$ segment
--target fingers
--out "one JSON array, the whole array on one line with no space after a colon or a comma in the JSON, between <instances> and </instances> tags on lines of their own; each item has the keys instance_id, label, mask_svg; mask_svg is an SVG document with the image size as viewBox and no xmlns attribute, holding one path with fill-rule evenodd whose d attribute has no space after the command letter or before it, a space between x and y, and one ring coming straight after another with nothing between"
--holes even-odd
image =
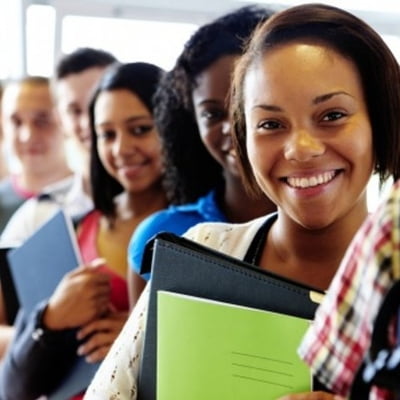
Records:
<instances>
[{"instance_id":1,"label":"fingers","mask_svg":"<svg viewBox=\"0 0 400 400\"><path fill-rule=\"evenodd\" d=\"M110 277L108 274L102 273L94 268L83 267L79 270L76 270L64 277L49 300L45 318L46 326L52 329L59 329L72 328L84 325L95 319L105 315L109 312L110 304L110 294L111 290Z\"/></svg>"},{"instance_id":2,"label":"fingers","mask_svg":"<svg viewBox=\"0 0 400 400\"><path fill-rule=\"evenodd\" d=\"M96 268L102 266L106 264L106 260L103 258L99 257L93 260L89 263L89 267L94 268Z\"/></svg>"},{"instance_id":3,"label":"fingers","mask_svg":"<svg viewBox=\"0 0 400 400\"><path fill-rule=\"evenodd\" d=\"M85 355L85 360L89 363L94 363L103 361L111 347L111 343L110 345L108 345L97 348L89 354Z\"/></svg>"},{"instance_id":4,"label":"fingers","mask_svg":"<svg viewBox=\"0 0 400 400\"><path fill-rule=\"evenodd\" d=\"M83 340L84 338L89 336L99 331L109 331L110 324L108 319L107 319L101 318L103 319L97 319L93 322L89 323L80 329L77 334L77 339L79 340Z\"/></svg>"},{"instance_id":5,"label":"fingers","mask_svg":"<svg viewBox=\"0 0 400 400\"><path fill-rule=\"evenodd\" d=\"M98 319L86 325L78 331L77 336L78 341L87 338L87 339L78 349L78 354L86 356L87 362L95 362L100 361L104 358L112 344L120 332L128 316L128 312L117 312L111 314L106 318Z\"/></svg>"},{"instance_id":6,"label":"fingers","mask_svg":"<svg viewBox=\"0 0 400 400\"><path fill-rule=\"evenodd\" d=\"M87 264L83 264L78 266L79 267L74 270L76 272L89 269L95 270L101 266L102 266L106 264L106 260L103 258L99 257L97 258L96 258Z\"/></svg>"},{"instance_id":7,"label":"fingers","mask_svg":"<svg viewBox=\"0 0 400 400\"><path fill-rule=\"evenodd\" d=\"M114 313L110 313L108 317L99 319L89 323L80 329L77 334L77 339L82 340L96 332L101 331L114 332L115 337L118 335L126 321L128 316L128 312L116 312Z\"/></svg>"},{"instance_id":8,"label":"fingers","mask_svg":"<svg viewBox=\"0 0 400 400\"><path fill-rule=\"evenodd\" d=\"M106 332L98 332L92 335L85 343L80 346L77 351L78 355L84 356L88 362L95 362L100 361L104 358L115 339L117 335L113 332Z\"/></svg>"}]
</instances>

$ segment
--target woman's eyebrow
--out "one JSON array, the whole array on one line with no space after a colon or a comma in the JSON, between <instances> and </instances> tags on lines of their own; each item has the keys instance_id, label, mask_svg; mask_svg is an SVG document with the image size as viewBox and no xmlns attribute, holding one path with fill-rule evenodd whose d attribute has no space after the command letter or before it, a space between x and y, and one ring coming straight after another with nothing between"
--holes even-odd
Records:
<instances>
[{"instance_id":1,"label":"woman's eyebrow","mask_svg":"<svg viewBox=\"0 0 400 400\"><path fill-rule=\"evenodd\" d=\"M312 104L318 104L328 100L335 96L340 95L344 95L352 97L350 94L344 91L335 91L337 92L333 92L325 94L318 96L313 99Z\"/></svg>"},{"instance_id":2,"label":"woman's eyebrow","mask_svg":"<svg viewBox=\"0 0 400 400\"><path fill-rule=\"evenodd\" d=\"M312 104L316 105L317 104L330 100L332 97L340 95L345 95L350 97L354 97L348 93L344 91L335 91L337 92L333 92L317 96L312 100ZM254 108L252 109L260 108L267 111L280 112L284 111L282 110L284 109L280 107L275 105L269 104L257 104L251 108Z\"/></svg>"},{"instance_id":3,"label":"woman's eyebrow","mask_svg":"<svg viewBox=\"0 0 400 400\"><path fill-rule=\"evenodd\" d=\"M253 109L260 108L267 111L280 112L281 112L284 110L280 107L275 105L263 104L256 104L256 105L251 108Z\"/></svg>"}]
</instances>

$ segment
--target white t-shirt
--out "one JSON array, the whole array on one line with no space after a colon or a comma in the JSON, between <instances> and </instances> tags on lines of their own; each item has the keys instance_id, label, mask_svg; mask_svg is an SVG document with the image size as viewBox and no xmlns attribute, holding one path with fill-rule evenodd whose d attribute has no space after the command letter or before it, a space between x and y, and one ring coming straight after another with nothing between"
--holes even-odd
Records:
<instances>
[{"instance_id":1,"label":"white t-shirt","mask_svg":"<svg viewBox=\"0 0 400 400\"><path fill-rule=\"evenodd\" d=\"M45 222L61 208L63 208L67 214L73 218L85 214L93 208L93 203L90 197L84 192L82 176L76 173L72 178L68 178L54 184L50 185L42 191L42 195L28 200L20 206L10 219L0 236L0 245L5 246L16 246L23 242L30 236Z\"/></svg>"}]
</instances>

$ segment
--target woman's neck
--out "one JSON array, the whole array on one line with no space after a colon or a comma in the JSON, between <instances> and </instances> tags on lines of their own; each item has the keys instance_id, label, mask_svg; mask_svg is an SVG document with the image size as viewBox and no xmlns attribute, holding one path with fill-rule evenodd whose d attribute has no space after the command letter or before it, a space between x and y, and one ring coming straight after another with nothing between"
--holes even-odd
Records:
<instances>
[{"instance_id":1,"label":"woman's neck","mask_svg":"<svg viewBox=\"0 0 400 400\"><path fill-rule=\"evenodd\" d=\"M28 171L25 171L15 176L15 179L19 187L27 191L34 193L38 193L42 191L46 186L56 183L72 175L71 169L66 165L52 172L48 172L41 174L33 174Z\"/></svg>"},{"instance_id":2,"label":"woman's neck","mask_svg":"<svg viewBox=\"0 0 400 400\"><path fill-rule=\"evenodd\" d=\"M131 193L123 192L116 198L117 214L117 219L128 219L133 218L142 219L151 214L167 207L168 203L166 195L160 183L141 193Z\"/></svg>"},{"instance_id":3,"label":"woman's neck","mask_svg":"<svg viewBox=\"0 0 400 400\"><path fill-rule=\"evenodd\" d=\"M328 226L321 229L307 229L296 223L287 215L280 212L277 220L271 228L262 257L261 266L293 279L300 281L324 290L327 289L338 268L348 246L367 215L366 201L363 201L346 215L338 219Z\"/></svg>"},{"instance_id":4,"label":"woman's neck","mask_svg":"<svg viewBox=\"0 0 400 400\"><path fill-rule=\"evenodd\" d=\"M261 195L256 198L249 195L246 191L239 177L227 176L225 180L225 185L223 194L221 196L221 207L226 217L229 222L238 223L245 222L276 211L276 206L270 199L263 195Z\"/></svg>"}]
</instances>

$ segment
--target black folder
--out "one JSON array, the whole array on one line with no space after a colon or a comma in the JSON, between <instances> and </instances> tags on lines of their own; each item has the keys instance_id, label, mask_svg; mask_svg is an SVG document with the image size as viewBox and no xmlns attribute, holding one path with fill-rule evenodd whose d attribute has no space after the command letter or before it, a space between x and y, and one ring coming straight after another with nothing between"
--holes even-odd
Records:
<instances>
[{"instance_id":1,"label":"black folder","mask_svg":"<svg viewBox=\"0 0 400 400\"><path fill-rule=\"evenodd\" d=\"M138 400L156 400L157 342L157 291L164 290L255 308L287 314L308 319L313 319L317 306L324 293L319 290L258 268L247 263L211 249L182 237L163 232L155 236L146 246L143 263L151 263L152 277L150 287L149 306L143 352L138 383Z\"/></svg>"}]
</instances>

